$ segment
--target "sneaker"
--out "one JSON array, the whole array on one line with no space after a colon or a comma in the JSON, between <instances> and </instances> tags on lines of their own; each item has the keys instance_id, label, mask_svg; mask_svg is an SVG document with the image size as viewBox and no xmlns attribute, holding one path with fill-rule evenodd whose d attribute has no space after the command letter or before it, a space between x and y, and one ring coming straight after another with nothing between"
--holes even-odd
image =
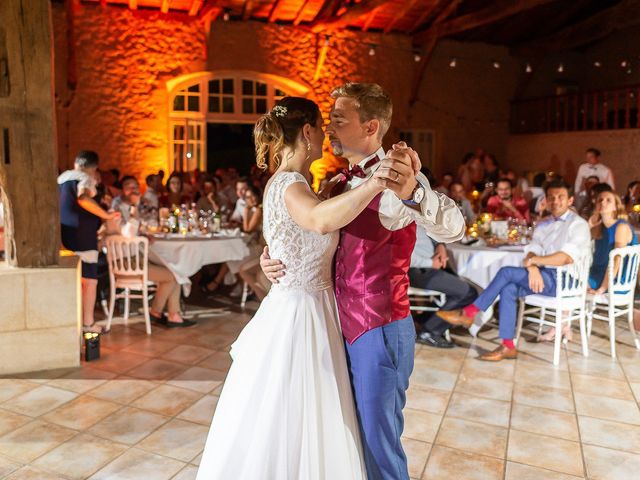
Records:
<instances>
[{"instance_id":1,"label":"sneaker","mask_svg":"<svg viewBox=\"0 0 640 480\"><path fill-rule=\"evenodd\" d=\"M447 340L443 335L433 335L428 332L421 332L417 335L416 342L418 343L436 348L445 348L447 349L454 348L455 344L451 341Z\"/></svg>"}]
</instances>

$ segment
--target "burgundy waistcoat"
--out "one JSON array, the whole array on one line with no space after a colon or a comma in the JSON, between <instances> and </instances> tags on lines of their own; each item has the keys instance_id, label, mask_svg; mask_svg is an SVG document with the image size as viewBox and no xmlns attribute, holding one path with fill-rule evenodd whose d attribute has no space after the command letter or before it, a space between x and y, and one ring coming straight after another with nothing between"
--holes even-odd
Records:
<instances>
[{"instance_id":1,"label":"burgundy waistcoat","mask_svg":"<svg viewBox=\"0 0 640 480\"><path fill-rule=\"evenodd\" d=\"M355 220L341 230L340 242L336 253L335 266L335 286L337 302L343 334L348 342L352 343L360 336L370 330L409 316L409 302L407 292L409 284L408 273L411 256L416 240L416 224L412 223L406 227L392 232L383 226L378 213L382 194L378 194Z\"/></svg>"}]
</instances>

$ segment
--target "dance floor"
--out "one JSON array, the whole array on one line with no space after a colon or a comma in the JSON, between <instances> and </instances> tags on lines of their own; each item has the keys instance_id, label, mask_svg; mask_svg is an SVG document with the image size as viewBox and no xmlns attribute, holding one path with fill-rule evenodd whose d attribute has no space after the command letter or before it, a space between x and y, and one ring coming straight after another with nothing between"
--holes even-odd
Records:
<instances>
[{"instance_id":1,"label":"dance floor","mask_svg":"<svg viewBox=\"0 0 640 480\"><path fill-rule=\"evenodd\" d=\"M496 329L485 330L474 343L468 335L454 336L460 346L452 351L418 347L405 416L404 443L413 479L511 479L636 479L640 470L640 354L632 346L627 330L619 328L618 361L610 359L603 325L597 324L591 340L591 357L583 359L575 342L563 350L560 367L552 368L552 345L522 342L519 360L488 364L475 359L479 352L496 347ZM102 358L78 369L21 375L0 379L0 479L194 479L209 426L229 364L228 348L251 315L225 310L189 306L200 323L196 328L169 330L156 326L151 337L145 336L142 324L118 325L102 340Z\"/></svg>"}]
</instances>

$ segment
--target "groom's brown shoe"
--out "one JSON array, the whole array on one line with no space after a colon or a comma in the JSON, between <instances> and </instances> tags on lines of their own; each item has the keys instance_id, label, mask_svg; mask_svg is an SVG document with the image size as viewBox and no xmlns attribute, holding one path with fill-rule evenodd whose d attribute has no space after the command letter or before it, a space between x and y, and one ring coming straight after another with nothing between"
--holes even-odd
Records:
<instances>
[{"instance_id":1,"label":"groom's brown shoe","mask_svg":"<svg viewBox=\"0 0 640 480\"><path fill-rule=\"evenodd\" d=\"M479 360L486 361L495 362L500 361L504 359L517 359L517 349L514 348L512 349L507 348L505 345L501 345L492 351L484 354L478 357Z\"/></svg>"},{"instance_id":2,"label":"groom's brown shoe","mask_svg":"<svg viewBox=\"0 0 640 480\"><path fill-rule=\"evenodd\" d=\"M448 323L452 325L461 325L466 328L470 328L473 323L473 317L468 317L464 314L463 310L459 309L460 310L445 311L439 310L441 311L436 312L436 315Z\"/></svg>"}]
</instances>

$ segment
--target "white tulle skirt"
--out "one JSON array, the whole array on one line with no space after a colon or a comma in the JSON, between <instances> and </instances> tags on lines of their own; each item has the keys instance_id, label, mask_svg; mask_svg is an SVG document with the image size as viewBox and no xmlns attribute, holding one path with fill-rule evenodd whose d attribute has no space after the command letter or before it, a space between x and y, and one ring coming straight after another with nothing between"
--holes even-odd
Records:
<instances>
[{"instance_id":1,"label":"white tulle skirt","mask_svg":"<svg viewBox=\"0 0 640 480\"><path fill-rule=\"evenodd\" d=\"M333 290L329 289L313 292L279 290L277 286L270 293L232 347L233 362L222 391L200 464L197 480L356 480L366 478L357 421Z\"/></svg>"}]
</instances>

